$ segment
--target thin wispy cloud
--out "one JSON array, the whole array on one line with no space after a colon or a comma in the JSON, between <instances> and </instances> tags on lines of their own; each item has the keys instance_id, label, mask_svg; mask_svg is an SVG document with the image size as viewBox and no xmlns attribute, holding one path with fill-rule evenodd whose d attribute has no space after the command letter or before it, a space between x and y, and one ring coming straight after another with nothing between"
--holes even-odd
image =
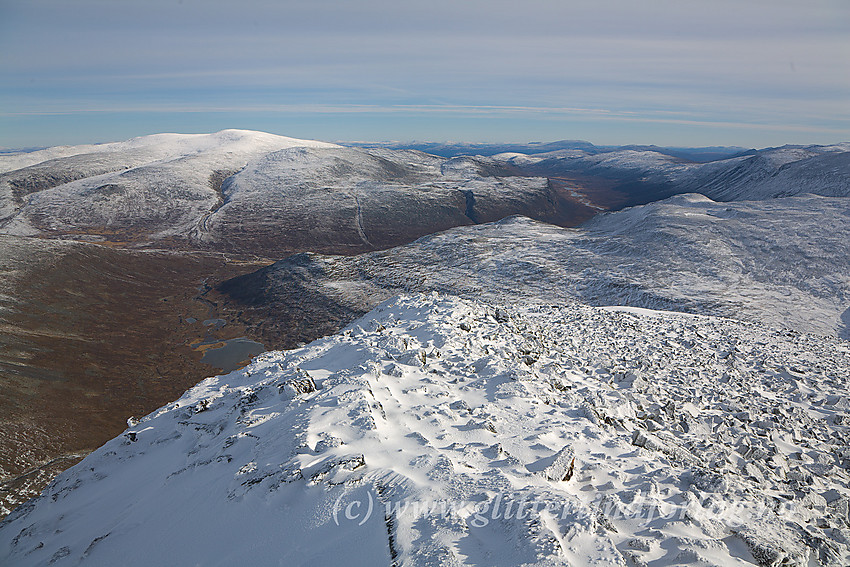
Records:
<instances>
[{"instance_id":1,"label":"thin wispy cloud","mask_svg":"<svg viewBox=\"0 0 850 567\"><path fill-rule=\"evenodd\" d=\"M55 140L73 142L72 136L101 139L138 133L139 118L119 114L157 114L148 127L171 123L171 130L262 124L259 113L269 112L267 129L297 127L299 136L339 139L373 136L384 138L495 139L510 140L584 137L602 143L652 142L656 143L769 145L777 143L850 139L850 4L840 0L823 0L802 4L780 0L695 2L679 0L647 3L625 0L512 3L505 0L415 3L380 1L248 2L198 1L10 0L0 6L0 74L1 146L30 145L50 130L50 115L111 115L64 134L65 122L55 121ZM457 115L492 119L492 123L456 121ZM198 116L209 112L208 126ZM821 139L797 133L826 134ZM427 114L428 126L415 119Z\"/></svg>"}]
</instances>

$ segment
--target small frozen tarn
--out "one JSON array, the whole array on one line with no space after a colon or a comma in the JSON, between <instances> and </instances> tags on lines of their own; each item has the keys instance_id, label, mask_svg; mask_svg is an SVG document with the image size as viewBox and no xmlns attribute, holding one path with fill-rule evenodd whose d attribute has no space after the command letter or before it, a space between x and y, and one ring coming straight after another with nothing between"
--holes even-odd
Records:
<instances>
[{"instance_id":1,"label":"small frozen tarn","mask_svg":"<svg viewBox=\"0 0 850 567\"><path fill-rule=\"evenodd\" d=\"M225 372L230 372L244 365L244 363L266 350L263 344L251 340L244 337L240 337L234 339L223 341L223 346L216 348L206 350L203 355L201 361L217 368L221 369Z\"/></svg>"}]
</instances>

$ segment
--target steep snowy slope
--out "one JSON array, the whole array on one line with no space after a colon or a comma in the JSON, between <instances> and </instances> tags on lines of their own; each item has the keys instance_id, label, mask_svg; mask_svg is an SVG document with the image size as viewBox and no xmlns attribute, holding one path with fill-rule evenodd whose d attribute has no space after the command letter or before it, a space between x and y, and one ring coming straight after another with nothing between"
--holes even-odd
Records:
<instances>
[{"instance_id":1,"label":"steep snowy slope","mask_svg":"<svg viewBox=\"0 0 850 567\"><path fill-rule=\"evenodd\" d=\"M850 560L848 390L850 355L847 342L767 329L758 325L667 313L609 310L576 305L544 307L499 307L433 295L402 298L383 305L341 333L294 351L261 354L247 369L203 381L181 398L144 418L58 478L41 497L17 509L0 527L0 563L7 565L500 565L845 565Z\"/></svg>"},{"instance_id":2,"label":"steep snowy slope","mask_svg":"<svg viewBox=\"0 0 850 567\"><path fill-rule=\"evenodd\" d=\"M850 195L850 145L821 148L817 151L798 149L782 149L761 153L753 157L741 160L739 164L721 171L707 167L698 171L694 178L687 181L689 189L722 201L765 199L809 193L827 196L846 197Z\"/></svg>"},{"instance_id":3,"label":"steep snowy slope","mask_svg":"<svg viewBox=\"0 0 850 567\"><path fill-rule=\"evenodd\" d=\"M850 199L807 196L752 202L717 203L698 195L682 195L657 203L598 216L578 229L564 229L518 217L491 224L454 229L391 250L353 257L298 255L224 284L222 290L255 313L254 320L262 320L272 344L282 332L299 333L299 322L324 320L348 322L398 292L431 290L495 299L539 299L557 301L574 298L596 305L624 305L720 315L812 332L850 337L850 222Z\"/></svg>"},{"instance_id":4,"label":"steep snowy slope","mask_svg":"<svg viewBox=\"0 0 850 567\"><path fill-rule=\"evenodd\" d=\"M552 177L577 175L592 179L608 179L624 196L625 205L639 204L681 193L700 193L716 200L758 200L809 193L825 196L850 196L850 143L827 146L787 146L750 152L746 155L702 163L648 149L616 149L605 152L590 152L575 149L528 155L514 153L494 157L527 173Z\"/></svg>"}]
</instances>

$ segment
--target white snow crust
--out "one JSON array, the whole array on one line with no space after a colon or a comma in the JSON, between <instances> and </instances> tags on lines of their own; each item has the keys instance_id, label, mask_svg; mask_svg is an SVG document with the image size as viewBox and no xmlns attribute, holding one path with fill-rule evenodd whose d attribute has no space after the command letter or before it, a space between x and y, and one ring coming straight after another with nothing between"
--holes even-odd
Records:
<instances>
[{"instance_id":1,"label":"white snow crust","mask_svg":"<svg viewBox=\"0 0 850 567\"><path fill-rule=\"evenodd\" d=\"M502 306L433 294L405 296L383 304L341 332L293 351L264 353L245 369L203 381L178 400L131 424L125 432L58 477L41 497L17 509L0 527L0 563L7 565L431 565L847 565L850 443L848 429L850 349L847 342L717 318L621 311L577 305Z\"/></svg>"}]
</instances>

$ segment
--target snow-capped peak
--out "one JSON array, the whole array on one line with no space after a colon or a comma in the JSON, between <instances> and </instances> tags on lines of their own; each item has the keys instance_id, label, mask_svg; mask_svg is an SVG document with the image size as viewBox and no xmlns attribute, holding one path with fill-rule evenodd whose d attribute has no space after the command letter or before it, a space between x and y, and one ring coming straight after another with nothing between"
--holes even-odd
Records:
<instances>
[{"instance_id":1,"label":"snow-capped peak","mask_svg":"<svg viewBox=\"0 0 850 567\"><path fill-rule=\"evenodd\" d=\"M310 140L304 140L256 131L232 129L227 129L215 133L207 134L191 134L163 133L136 137L125 141L69 146L58 146L30 152L4 155L0 155L0 173L31 166L51 160L85 154L102 153L119 153L131 151L144 151L149 153L151 161L219 149L228 151L272 151L289 147L340 147L334 144Z\"/></svg>"}]
</instances>

